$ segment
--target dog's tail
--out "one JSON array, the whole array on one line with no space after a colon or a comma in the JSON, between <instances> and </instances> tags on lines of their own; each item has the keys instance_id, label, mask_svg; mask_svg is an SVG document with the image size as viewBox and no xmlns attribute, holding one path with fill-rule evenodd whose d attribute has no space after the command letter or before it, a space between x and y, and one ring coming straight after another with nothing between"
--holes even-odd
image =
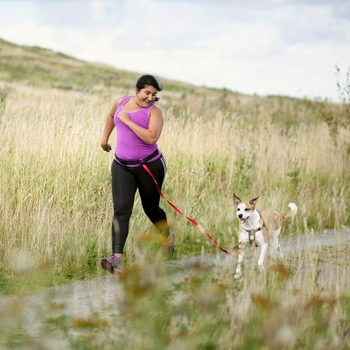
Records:
<instances>
[{"instance_id":1,"label":"dog's tail","mask_svg":"<svg viewBox=\"0 0 350 350\"><path fill-rule=\"evenodd\" d=\"M296 204L291 202L291 203L288 204L289 210L282 212L281 211L281 215L283 219L292 218L297 214L298 209Z\"/></svg>"}]
</instances>

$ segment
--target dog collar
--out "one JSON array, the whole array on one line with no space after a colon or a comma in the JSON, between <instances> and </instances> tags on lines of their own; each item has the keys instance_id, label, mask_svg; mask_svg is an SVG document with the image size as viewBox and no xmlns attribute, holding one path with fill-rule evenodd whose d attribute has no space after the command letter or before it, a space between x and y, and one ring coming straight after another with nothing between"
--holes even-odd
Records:
<instances>
[{"instance_id":1,"label":"dog collar","mask_svg":"<svg viewBox=\"0 0 350 350\"><path fill-rule=\"evenodd\" d=\"M248 234L249 238L249 240L250 246L255 240L255 236L257 232L262 230L263 226L263 225L259 227L260 228L250 230L244 229Z\"/></svg>"}]
</instances>

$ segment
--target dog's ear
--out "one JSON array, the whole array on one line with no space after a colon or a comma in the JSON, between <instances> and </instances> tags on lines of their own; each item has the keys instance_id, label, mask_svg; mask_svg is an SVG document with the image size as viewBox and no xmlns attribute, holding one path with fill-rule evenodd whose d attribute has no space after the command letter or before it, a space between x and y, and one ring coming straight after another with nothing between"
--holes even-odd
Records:
<instances>
[{"instance_id":1,"label":"dog's ear","mask_svg":"<svg viewBox=\"0 0 350 350\"><path fill-rule=\"evenodd\" d=\"M249 201L250 204L255 207L257 201L259 197L260 196L258 196L254 198Z\"/></svg>"},{"instance_id":2,"label":"dog's ear","mask_svg":"<svg viewBox=\"0 0 350 350\"><path fill-rule=\"evenodd\" d=\"M240 204L238 203L241 203L241 199L237 196L236 196L234 192L233 196L233 200L235 208L236 207Z\"/></svg>"}]
</instances>

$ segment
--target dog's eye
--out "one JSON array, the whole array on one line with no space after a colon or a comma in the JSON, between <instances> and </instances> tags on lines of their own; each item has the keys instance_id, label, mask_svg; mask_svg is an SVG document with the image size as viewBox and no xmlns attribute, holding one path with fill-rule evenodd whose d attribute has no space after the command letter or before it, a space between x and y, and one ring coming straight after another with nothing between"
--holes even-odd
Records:
<instances>
[{"instance_id":1,"label":"dog's eye","mask_svg":"<svg viewBox=\"0 0 350 350\"><path fill-rule=\"evenodd\" d=\"M240 208L237 208L237 211L240 211Z\"/></svg>"},{"instance_id":2,"label":"dog's eye","mask_svg":"<svg viewBox=\"0 0 350 350\"><path fill-rule=\"evenodd\" d=\"M245 208L245 211L249 211L249 209L247 208Z\"/></svg>"}]
</instances>

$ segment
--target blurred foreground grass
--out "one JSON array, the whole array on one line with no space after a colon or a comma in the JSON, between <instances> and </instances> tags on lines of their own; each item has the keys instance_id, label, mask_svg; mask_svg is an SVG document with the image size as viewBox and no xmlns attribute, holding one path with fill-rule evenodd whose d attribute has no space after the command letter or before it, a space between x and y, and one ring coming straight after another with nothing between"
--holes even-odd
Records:
<instances>
[{"instance_id":1,"label":"blurred foreground grass","mask_svg":"<svg viewBox=\"0 0 350 350\"><path fill-rule=\"evenodd\" d=\"M350 345L350 315L349 246L304 250L299 246L287 254L284 266L270 263L267 274L259 273L254 265L246 264L243 279L235 282L232 277L232 264L217 261L214 270L205 261L181 266L167 264L156 254L138 253L134 262L118 277L109 276L94 283L94 289L89 291L68 286L63 294L54 290L40 294L40 304L25 298L10 298L6 303L0 304L0 345L6 348L36 349L40 348L103 349L278 349L348 349ZM102 306L94 308L97 300Z\"/></svg>"}]
</instances>

